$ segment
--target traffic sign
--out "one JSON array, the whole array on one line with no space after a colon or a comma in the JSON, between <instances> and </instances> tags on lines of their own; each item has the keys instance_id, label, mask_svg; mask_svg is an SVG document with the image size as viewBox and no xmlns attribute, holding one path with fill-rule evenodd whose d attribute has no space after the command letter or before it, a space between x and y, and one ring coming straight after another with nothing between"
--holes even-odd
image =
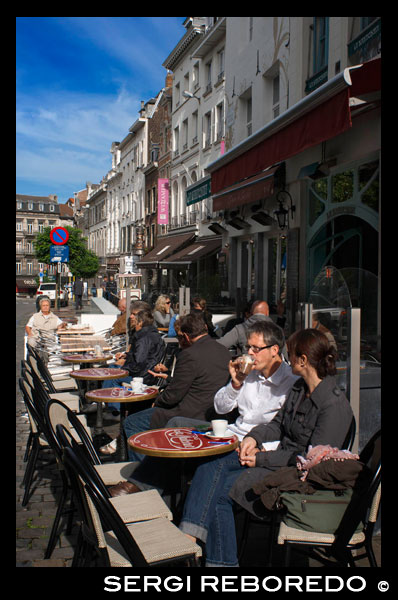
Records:
<instances>
[{"instance_id":1,"label":"traffic sign","mask_svg":"<svg viewBox=\"0 0 398 600\"><path fill-rule=\"evenodd\" d=\"M64 244L68 241L69 237L69 232L64 228L59 226L54 228L50 231L50 238L52 242L56 245L62 245Z\"/></svg>"},{"instance_id":2,"label":"traffic sign","mask_svg":"<svg viewBox=\"0 0 398 600\"><path fill-rule=\"evenodd\" d=\"M53 262L57 262L61 263L69 262L69 246L51 246L50 249L50 260L53 264Z\"/></svg>"}]
</instances>

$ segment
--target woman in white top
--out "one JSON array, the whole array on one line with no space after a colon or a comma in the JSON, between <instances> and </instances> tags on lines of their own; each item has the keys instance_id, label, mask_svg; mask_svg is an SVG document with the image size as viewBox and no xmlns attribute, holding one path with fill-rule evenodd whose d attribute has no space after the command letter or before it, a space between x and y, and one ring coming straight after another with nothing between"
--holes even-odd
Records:
<instances>
[{"instance_id":1,"label":"woman in white top","mask_svg":"<svg viewBox=\"0 0 398 600\"><path fill-rule=\"evenodd\" d=\"M28 343L34 347L41 332L55 333L57 331L66 327L67 323L63 321L50 310L51 306L50 300L44 298L39 301L40 310L31 317L26 325L25 330L28 336Z\"/></svg>"}]
</instances>

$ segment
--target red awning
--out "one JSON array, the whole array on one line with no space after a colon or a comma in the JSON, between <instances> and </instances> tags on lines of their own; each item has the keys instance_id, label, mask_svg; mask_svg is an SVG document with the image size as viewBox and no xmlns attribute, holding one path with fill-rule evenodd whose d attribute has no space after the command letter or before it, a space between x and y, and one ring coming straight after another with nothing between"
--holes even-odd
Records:
<instances>
[{"instance_id":1,"label":"red awning","mask_svg":"<svg viewBox=\"0 0 398 600\"><path fill-rule=\"evenodd\" d=\"M274 164L287 159L315 145L339 135L351 127L351 116L349 106L349 89L347 88L304 115L249 150L212 174L211 187L213 195L238 181L257 173Z\"/></svg>"},{"instance_id":2,"label":"red awning","mask_svg":"<svg viewBox=\"0 0 398 600\"><path fill-rule=\"evenodd\" d=\"M272 195L274 188L274 176L280 165L267 169L252 177L248 177L239 183L222 190L219 194L213 194L213 210L217 211L257 202Z\"/></svg>"},{"instance_id":3,"label":"red awning","mask_svg":"<svg viewBox=\"0 0 398 600\"><path fill-rule=\"evenodd\" d=\"M381 85L381 59L375 59L356 68L347 69L351 83L346 79L346 87L294 120L289 122L285 126L234 158L211 171L211 191L214 196L246 178L252 177L275 164L283 161L307 149L333 138L349 129L352 125L349 101L350 97L362 95L379 90Z\"/></svg>"}]
</instances>

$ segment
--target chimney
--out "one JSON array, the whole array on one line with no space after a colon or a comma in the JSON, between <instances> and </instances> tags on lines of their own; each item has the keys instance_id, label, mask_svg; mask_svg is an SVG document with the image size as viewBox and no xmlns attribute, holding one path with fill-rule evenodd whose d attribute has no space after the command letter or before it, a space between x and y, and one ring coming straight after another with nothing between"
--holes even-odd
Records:
<instances>
[{"instance_id":1,"label":"chimney","mask_svg":"<svg viewBox=\"0 0 398 600\"><path fill-rule=\"evenodd\" d=\"M168 88L172 87L173 79L173 74L172 72L168 70L165 81L165 87Z\"/></svg>"},{"instance_id":2,"label":"chimney","mask_svg":"<svg viewBox=\"0 0 398 600\"><path fill-rule=\"evenodd\" d=\"M58 202L58 196L54 194L50 194L49 197L49 199L56 203Z\"/></svg>"}]
</instances>

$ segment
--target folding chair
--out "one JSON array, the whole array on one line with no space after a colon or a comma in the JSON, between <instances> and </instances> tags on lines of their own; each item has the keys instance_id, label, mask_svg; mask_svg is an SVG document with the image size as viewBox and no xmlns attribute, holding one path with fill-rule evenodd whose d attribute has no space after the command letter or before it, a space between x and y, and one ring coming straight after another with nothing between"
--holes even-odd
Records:
<instances>
[{"instance_id":1,"label":"folding chair","mask_svg":"<svg viewBox=\"0 0 398 600\"><path fill-rule=\"evenodd\" d=\"M80 531L78 553L74 560L74 566L88 566L88 549L95 551L101 566L116 567L139 567L162 566L178 561L191 566L197 566L197 559L201 553L200 547L195 544L166 518L159 518L126 524L96 481L93 473L70 446L64 447L64 463L79 501L82 523Z\"/></svg>"},{"instance_id":2,"label":"folding chair","mask_svg":"<svg viewBox=\"0 0 398 600\"><path fill-rule=\"evenodd\" d=\"M122 480L126 480L138 464L133 462L119 463L110 463L102 465L92 441L89 429L84 426L83 417L76 415L61 402L56 400L49 400L45 407L45 420L47 428L47 434L58 460L58 464L62 478L64 470L62 458L63 447L68 444L74 447L79 454L81 460L86 462L89 467L95 469L97 484L101 486L104 493L110 497L106 486L115 484ZM151 490L131 497L120 497L113 499L123 518L129 522L133 520L132 509L136 511L140 519L156 516L162 516L172 519L172 514L156 490ZM55 546L56 541L59 536L59 527L60 521L70 489L69 482L64 488L64 493L61 498L58 507L45 557L49 559ZM69 510L73 510L73 501Z\"/></svg>"},{"instance_id":3,"label":"folding chair","mask_svg":"<svg viewBox=\"0 0 398 600\"><path fill-rule=\"evenodd\" d=\"M380 505L381 495L381 433L379 429L369 441L360 454L360 459L368 468L368 478L367 485L357 490L355 489L351 500L335 533L331 534L305 531L287 526L282 520L278 536L278 544L285 544L285 566L289 566L290 556L291 545L305 546L309 547L311 556L317 549L316 558L322 560L335 559L340 566L353 567L356 561L366 556L369 561L371 567L378 567L372 545L372 537ZM352 554L360 549L364 549L363 553L354 555Z\"/></svg>"},{"instance_id":4,"label":"folding chair","mask_svg":"<svg viewBox=\"0 0 398 600\"><path fill-rule=\"evenodd\" d=\"M27 361L35 375L42 380L49 393L63 392L65 391L78 390L78 387L74 379L68 376L67 378L59 380L53 379L44 362L37 354L35 356L34 351L29 353Z\"/></svg>"}]
</instances>

